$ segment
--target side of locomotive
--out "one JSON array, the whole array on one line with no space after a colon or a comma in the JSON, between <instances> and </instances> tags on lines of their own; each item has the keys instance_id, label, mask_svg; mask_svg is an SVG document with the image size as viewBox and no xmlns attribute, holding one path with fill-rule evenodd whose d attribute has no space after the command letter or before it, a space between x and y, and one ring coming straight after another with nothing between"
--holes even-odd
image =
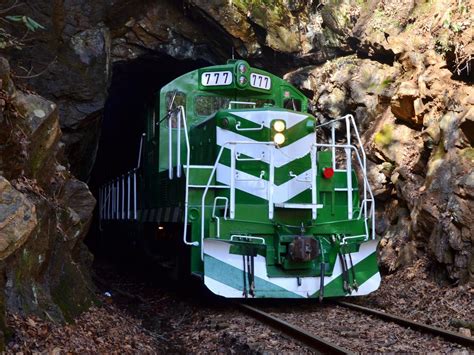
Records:
<instances>
[{"instance_id":1,"label":"side of locomotive","mask_svg":"<svg viewBox=\"0 0 474 355\"><path fill-rule=\"evenodd\" d=\"M141 139L138 167L101 188L99 199L101 225L124 223L136 229L147 242L146 249L157 254L173 256L175 269L186 261L186 271L199 276L213 293L226 297L286 298L329 297L367 294L378 288L380 281L376 257L376 241L374 229L374 199L367 180L365 155L353 117L349 115L320 124L307 111L307 99L299 90L276 76L252 67L242 60L231 60L225 65L202 68L181 76L162 88L147 117L147 131ZM325 127L330 138L327 142L319 142L317 132ZM346 133L336 141L336 128Z\"/></svg>"}]
</instances>

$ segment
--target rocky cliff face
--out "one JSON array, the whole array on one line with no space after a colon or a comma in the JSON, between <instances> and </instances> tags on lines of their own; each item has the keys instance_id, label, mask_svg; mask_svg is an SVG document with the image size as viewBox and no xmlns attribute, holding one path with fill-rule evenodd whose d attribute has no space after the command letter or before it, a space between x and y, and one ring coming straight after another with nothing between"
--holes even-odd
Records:
<instances>
[{"instance_id":1,"label":"rocky cliff face","mask_svg":"<svg viewBox=\"0 0 474 355\"><path fill-rule=\"evenodd\" d=\"M8 208L11 223L23 224L22 232L8 232L10 249L27 250L26 254L13 252L16 262L26 266L22 269L32 285L45 285L45 274L54 273L55 290L69 290L60 275L73 274L84 280L75 258L84 256L80 242L94 203L85 185L75 180L56 160L64 152L63 164L82 180L87 180L94 162L107 90L115 63L123 65L145 58L159 62L166 55L179 60L190 59L216 63L224 62L232 53L277 74L287 73L287 79L299 86L312 100L314 114L323 120L349 113L354 115L361 130L370 161L370 179L377 197L378 232L383 238L380 258L387 271L409 264L421 254L428 254L447 279L456 282L469 281L474 273L472 216L473 204L473 116L472 67L473 41L472 4L468 1L383 1L329 0L325 1L275 0L185 0L181 1L111 0L99 2L90 0L68 1L24 0L25 5L17 10L33 17L48 29L37 34L23 50L8 52L16 76L29 76L24 83L52 102L18 90L14 101L2 99L14 113L16 122L23 122L18 130L9 117L2 124L14 125L0 132L8 143L0 154L2 175L2 192L15 207ZM38 297L54 294L25 287L33 308ZM2 79L3 95L10 97L15 92L10 80ZM22 283L10 276L7 291ZM34 244L32 235L43 241Z\"/></svg>"},{"instance_id":2,"label":"rocky cliff face","mask_svg":"<svg viewBox=\"0 0 474 355\"><path fill-rule=\"evenodd\" d=\"M11 311L31 313L57 320L69 320L91 304L94 296L87 270L92 259L82 242L90 223L95 201L86 184L75 179L58 161L61 157L60 131L57 105L31 92L16 89L10 77L10 69L7 61L0 56L0 258L2 270L2 291L0 305L3 313L6 307Z\"/></svg>"},{"instance_id":3,"label":"rocky cliff face","mask_svg":"<svg viewBox=\"0 0 474 355\"><path fill-rule=\"evenodd\" d=\"M359 17L347 36L348 41L356 44L357 56L348 56L331 61L321 66L310 66L288 74L287 78L304 89L312 98L316 113L323 120L340 116L346 113L354 114L362 132L369 159L369 175L377 200L377 233L382 236L380 260L389 271L411 264L424 253L428 254L443 275L456 282L466 282L472 279L474 271L473 245L474 235L471 225L474 206L474 160L473 151L474 93L471 73L473 40L472 19L467 15L471 10L469 2L437 2L423 3L373 2L372 7L368 4L352 6L358 9ZM457 64L450 63L452 51L459 51ZM344 9L340 7L334 11L336 15L344 17Z\"/></svg>"}]
</instances>

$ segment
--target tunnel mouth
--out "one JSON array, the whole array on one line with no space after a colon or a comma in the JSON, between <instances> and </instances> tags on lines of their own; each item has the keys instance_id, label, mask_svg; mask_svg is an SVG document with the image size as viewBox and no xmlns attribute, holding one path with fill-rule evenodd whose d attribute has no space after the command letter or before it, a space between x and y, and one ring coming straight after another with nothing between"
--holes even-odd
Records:
<instances>
[{"instance_id":1,"label":"tunnel mouth","mask_svg":"<svg viewBox=\"0 0 474 355\"><path fill-rule=\"evenodd\" d=\"M104 107L97 154L89 181L89 186L97 201L99 201L99 189L101 185L128 172L137 166L140 140L146 124L145 120L147 109L154 104L155 98L161 88L176 78L188 72L211 64L203 60L177 59L165 54L154 54L140 57L134 60L117 62L113 64L108 94ZM84 242L96 258L107 258L113 255L120 255L127 246L111 243L110 240L104 242L98 216L98 208L96 208L89 232Z\"/></svg>"}]
</instances>

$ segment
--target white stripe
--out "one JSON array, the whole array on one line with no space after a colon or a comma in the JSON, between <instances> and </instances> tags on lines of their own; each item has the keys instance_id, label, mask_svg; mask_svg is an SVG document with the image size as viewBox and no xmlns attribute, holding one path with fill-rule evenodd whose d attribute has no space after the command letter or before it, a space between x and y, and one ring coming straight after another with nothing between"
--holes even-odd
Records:
<instances>
[{"instance_id":1,"label":"white stripe","mask_svg":"<svg viewBox=\"0 0 474 355\"><path fill-rule=\"evenodd\" d=\"M206 287L214 293L225 297L235 298L239 298L243 297L243 292L220 282L211 278L205 275L204 279Z\"/></svg>"},{"instance_id":2,"label":"white stripe","mask_svg":"<svg viewBox=\"0 0 474 355\"><path fill-rule=\"evenodd\" d=\"M236 145L236 153L244 154L255 159L261 159L263 154L263 161L269 164L270 162L270 154L268 149L274 149L274 163L276 167L280 167L296 159L301 158L310 153L311 146L315 141L315 133L311 133L307 135L289 145L281 148L277 148L273 146L269 146L253 144L246 144ZM217 127L217 143L220 147L229 142L259 142L234 132ZM225 146L229 149L229 144Z\"/></svg>"},{"instance_id":3,"label":"white stripe","mask_svg":"<svg viewBox=\"0 0 474 355\"><path fill-rule=\"evenodd\" d=\"M381 282L381 276L379 272L378 272L361 285L359 287L357 291L353 291L351 295L352 296L359 296L366 295L378 289Z\"/></svg>"},{"instance_id":4,"label":"white stripe","mask_svg":"<svg viewBox=\"0 0 474 355\"><path fill-rule=\"evenodd\" d=\"M244 112L240 111L234 111L229 113L255 123L259 125L263 123L264 127L271 128L271 122L275 120L281 120L285 121L286 129L290 128L310 117L308 114L304 114L287 111L248 111Z\"/></svg>"},{"instance_id":5,"label":"white stripe","mask_svg":"<svg viewBox=\"0 0 474 355\"><path fill-rule=\"evenodd\" d=\"M298 181L298 179L304 179L306 174L312 170L309 170L300 174L296 177L280 185L274 185L273 190L273 203L282 203L287 201L306 190L311 186L311 182ZM265 200L268 200L268 192L269 182L263 179L259 180L257 177L238 170L238 179L235 179L235 185L236 189L243 191L254 196L260 197ZM228 167L222 164L218 164L216 180L220 183L230 185L231 181L231 168ZM250 180L256 180L254 181L248 181Z\"/></svg>"}]
</instances>

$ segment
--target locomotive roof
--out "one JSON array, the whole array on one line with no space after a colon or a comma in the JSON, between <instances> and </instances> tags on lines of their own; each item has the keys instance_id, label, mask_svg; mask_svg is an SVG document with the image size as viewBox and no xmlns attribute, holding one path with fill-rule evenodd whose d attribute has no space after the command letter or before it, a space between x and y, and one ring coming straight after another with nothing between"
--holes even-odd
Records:
<instances>
[{"instance_id":1,"label":"locomotive roof","mask_svg":"<svg viewBox=\"0 0 474 355\"><path fill-rule=\"evenodd\" d=\"M187 73L175 79L166 85L161 90L161 94L171 91L193 92L212 93L220 95L233 96L247 96L270 97L284 89L291 90L291 96L288 92L288 97L298 98L306 104L307 99L301 91L281 78L266 71L250 66L245 60L238 60L230 59L226 64L204 67Z\"/></svg>"}]
</instances>

